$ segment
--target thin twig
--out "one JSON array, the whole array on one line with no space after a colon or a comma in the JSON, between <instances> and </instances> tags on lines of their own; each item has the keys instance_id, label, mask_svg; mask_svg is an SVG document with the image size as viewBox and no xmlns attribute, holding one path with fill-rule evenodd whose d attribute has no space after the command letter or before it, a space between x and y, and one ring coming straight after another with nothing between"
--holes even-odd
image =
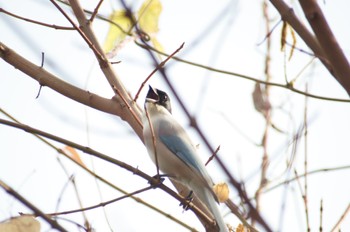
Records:
<instances>
[{"instance_id":1,"label":"thin twig","mask_svg":"<svg viewBox=\"0 0 350 232\"><path fill-rule=\"evenodd\" d=\"M27 125L11 122L0 118L0 124L8 125L13 128L21 129L28 133L39 135L47 138L67 145L75 148L85 153L93 156L105 161L116 165L142 178L147 180L152 186L156 185L160 189L166 192L180 202L184 204L188 204L190 209L202 220L207 222L208 224L212 223L212 219L204 213L196 206L191 203L189 204L187 199L181 196L165 185L161 183L159 183L159 179L150 176L136 168L135 168L128 164L120 161L111 157L94 150L89 147L83 146L78 144L49 133L36 129Z\"/></svg>"},{"instance_id":2,"label":"thin twig","mask_svg":"<svg viewBox=\"0 0 350 232\"><path fill-rule=\"evenodd\" d=\"M350 77L349 79L350 71L350 65L342 49L338 43L331 29L328 24L324 15L316 0L298 0L306 17L312 29L316 36L320 46L324 52L325 56L330 63L335 73L334 75L337 80L343 87L347 92L350 96Z\"/></svg>"},{"instance_id":3,"label":"thin twig","mask_svg":"<svg viewBox=\"0 0 350 232\"><path fill-rule=\"evenodd\" d=\"M334 171L340 171L350 169L350 163L349 165L339 166L340 167L326 168L317 169L315 170L307 172L309 173L304 173L287 180L286 180L271 187L264 190L264 193L266 193L276 189L280 187L290 183L299 179L299 178L303 178L308 175L308 176L319 173Z\"/></svg>"},{"instance_id":4,"label":"thin twig","mask_svg":"<svg viewBox=\"0 0 350 232\"><path fill-rule=\"evenodd\" d=\"M96 7L95 7L94 11L91 16L89 20L91 22L93 22L94 19L98 13L98 11L103 1L104 0L100 0Z\"/></svg>"},{"instance_id":5,"label":"thin twig","mask_svg":"<svg viewBox=\"0 0 350 232\"><path fill-rule=\"evenodd\" d=\"M220 149L220 145L219 145L212 155L211 155L205 164L206 167L209 163L210 162L213 160L219 151Z\"/></svg>"},{"instance_id":6,"label":"thin twig","mask_svg":"<svg viewBox=\"0 0 350 232\"><path fill-rule=\"evenodd\" d=\"M335 225L331 231L331 232L335 232L338 231L339 228L342 222L343 222L347 215L350 211L350 203L349 203L343 214L341 216L338 221Z\"/></svg>"},{"instance_id":7,"label":"thin twig","mask_svg":"<svg viewBox=\"0 0 350 232\"><path fill-rule=\"evenodd\" d=\"M263 136L262 141L263 152L261 164L261 172L260 183L257 190L256 189L255 196L256 208L259 213L260 210L260 199L262 191L265 188L268 181L267 177L267 173L269 165L268 142L269 129L271 125L271 107L264 107L265 117L265 127ZM266 43L265 68L264 73L266 82L270 82L271 76L270 72L271 50L271 37L267 37ZM270 31L270 20L268 12L268 5L266 0L263 3L263 12L265 24L265 29L268 34ZM270 86L266 84L264 90L260 96L265 102L269 102L269 94ZM252 223L253 227L255 222L253 218Z\"/></svg>"},{"instance_id":8,"label":"thin twig","mask_svg":"<svg viewBox=\"0 0 350 232\"><path fill-rule=\"evenodd\" d=\"M282 18L281 20L278 21L268 32L262 40L261 42L257 43L257 46L259 46L267 40L267 38L269 38L273 32L281 22L283 22Z\"/></svg>"},{"instance_id":9,"label":"thin twig","mask_svg":"<svg viewBox=\"0 0 350 232\"><path fill-rule=\"evenodd\" d=\"M308 98L306 95L304 105L304 173L308 173ZM304 195L303 197L305 210L306 222L307 230L308 232L311 230L310 227L309 215L308 202L308 177L309 176L305 175L304 180ZM305 91L306 92L308 92L308 86L306 82Z\"/></svg>"},{"instance_id":10,"label":"thin twig","mask_svg":"<svg viewBox=\"0 0 350 232\"><path fill-rule=\"evenodd\" d=\"M320 221L319 232L322 232L323 230L323 199L321 199L320 204Z\"/></svg>"},{"instance_id":11,"label":"thin twig","mask_svg":"<svg viewBox=\"0 0 350 232\"><path fill-rule=\"evenodd\" d=\"M218 156L217 161L220 166L224 172L227 176L231 183L237 190L239 194L245 201L249 208L251 217L255 218L266 231L272 231L269 226L260 214L249 200L248 196L246 194L242 189L240 183L236 181L226 166ZM175 97L179 104L182 109L188 118L191 126L195 129L207 148L212 155L215 151L202 131L197 124L196 119L192 117L189 111L185 106L183 102L180 98L166 74L164 69L160 69L160 72L164 80ZM158 64L157 60L151 50L147 49L150 56L156 67ZM127 12L131 12L124 1L121 0L121 2ZM141 39L142 43L148 48L147 42ZM138 29L137 24L135 27L137 31ZM209 227L211 224L206 223Z\"/></svg>"},{"instance_id":12,"label":"thin twig","mask_svg":"<svg viewBox=\"0 0 350 232\"><path fill-rule=\"evenodd\" d=\"M53 220L47 215L40 210L34 205L31 203L25 198L17 192L4 182L5 181L0 180L0 187L2 187L7 193L11 195L15 198L20 202L33 211L36 216L40 216L41 217L52 226L52 228L56 229L59 231L63 232L67 232L67 230L63 228L60 224L57 223L57 221Z\"/></svg>"},{"instance_id":13,"label":"thin twig","mask_svg":"<svg viewBox=\"0 0 350 232\"><path fill-rule=\"evenodd\" d=\"M11 49L4 44L0 42L0 57L5 61L37 81L41 86L46 86L67 97L78 102L104 112L116 115L122 115L122 108L116 101L109 99L101 97L100 96L72 85L60 79L39 66L33 63L21 56Z\"/></svg>"},{"instance_id":14,"label":"thin twig","mask_svg":"<svg viewBox=\"0 0 350 232\"><path fill-rule=\"evenodd\" d=\"M60 212L50 213L49 213L45 215L52 216L65 215L70 214L88 211L91 210L101 207L105 207L105 206L110 204L130 197L143 192L151 189L155 187L153 186L149 186L144 188L143 188L130 193L126 194L122 196L108 201L102 202L98 204L91 206L83 208L81 208L73 210L69 210Z\"/></svg>"},{"instance_id":15,"label":"thin twig","mask_svg":"<svg viewBox=\"0 0 350 232\"><path fill-rule=\"evenodd\" d=\"M178 49L177 49L171 54L163 61L156 66L156 67L142 83L134 98L134 102L136 102L142 89L144 86L158 69L163 68L168 61L169 60L177 53L182 49L185 43L183 42Z\"/></svg>"},{"instance_id":16,"label":"thin twig","mask_svg":"<svg viewBox=\"0 0 350 232\"><path fill-rule=\"evenodd\" d=\"M234 72L215 68L205 65L193 62L174 56L172 59L193 66L219 73L238 77L265 85L269 85L286 89L299 94L313 98L321 100L333 101L338 102L344 102L349 103L350 101L349 99L344 99L327 97L313 94L309 93L305 93L305 92L295 88L294 85L290 84L282 84L274 82L267 82L263 80L253 77L247 75L241 74ZM142 48L151 50L165 56L169 56L168 54L160 51L148 45L142 44L138 42L134 42Z\"/></svg>"},{"instance_id":17,"label":"thin twig","mask_svg":"<svg viewBox=\"0 0 350 232\"><path fill-rule=\"evenodd\" d=\"M278 11L281 16L282 20L287 21L288 23L303 40L306 44L314 53L324 65L333 76L334 72L332 67L326 58L326 57L317 40L315 37L302 22L303 21L299 20L294 11L290 6L288 6L286 2L282 0L270 0L270 1Z\"/></svg>"},{"instance_id":18,"label":"thin twig","mask_svg":"<svg viewBox=\"0 0 350 232\"><path fill-rule=\"evenodd\" d=\"M138 123L141 128L143 127L143 125L140 119L136 114L133 109L128 102L121 93L119 89L117 87L113 86L112 87L113 89L122 100L126 106L127 106L129 111L134 118ZM135 102L131 103L134 104L134 103Z\"/></svg>"},{"instance_id":19,"label":"thin twig","mask_svg":"<svg viewBox=\"0 0 350 232\"><path fill-rule=\"evenodd\" d=\"M128 192L118 187L89 169L81 163L74 159L63 150L54 145L50 142L44 138L36 134L32 133L33 137L34 136L47 145L55 150L66 158L70 160L88 173L96 179L116 190L122 193L123 194L129 194ZM137 202L137 203L141 204L166 217L178 224L190 230L194 231L194 229L187 224L163 211L138 197L131 196L131 198ZM0 107L0 112L15 122L19 124L21 124L21 123L8 113L2 109Z\"/></svg>"},{"instance_id":20,"label":"thin twig","mask_svg":"<svg viewBox=\"0 0 350 232\"><path fill-rule=\"evenodd\" d=\"M145 114L147 118L151 134L152 138L152 143L155 159L156 168L157 176L159 179L160 181L159 168L159 162L157 150L156 143L157 142L156 139L154 131L153 124L150 118L149 113L146 107L146 105L144 108Z\"/></svg>"},{"instance_id":21,"label":"thin twig","mask_svg":"<svg viewBox=\"0 0 350 232\"><path fill-rule=\"evenodd\" d=\"M79 27L79 26L74 23L73 21L65 12L56 2L55 0L50 0L51 2L64 16L78 32L82 37L88 45L94 52L99 58L100 61L102 61L106 60L104 56L96 49L94 45L84 33Z\"/></svg>"},{"instance_id":22,"label":"thin twig","mask_svg":"<svg viewBox=\"0 0 350 232\"><path fill-rule=\"evenodd\" d=\"M30 19L17 15L5 10L6 9L0 8L0 12L4 13L10 16L18 19L23 20L27 22L43 26L60 30L75 30L75 28L73 27L58 26L53 24L49 24L34 20Z\"/></svg>"}]
</instances>

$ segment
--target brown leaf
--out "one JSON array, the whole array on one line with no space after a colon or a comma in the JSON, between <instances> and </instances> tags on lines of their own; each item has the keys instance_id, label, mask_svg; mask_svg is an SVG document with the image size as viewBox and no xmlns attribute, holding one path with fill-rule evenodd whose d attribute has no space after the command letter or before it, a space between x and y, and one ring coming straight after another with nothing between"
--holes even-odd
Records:
<instances>
[{"instance_id":1,"label":"brown leaf","mask_svg":"<svg viewBox=\"0 0 350 232\"><path fill-rule=\"evenodd\" d=\"M86 166L81 159L79 153L76 151L77 150L69 146L65 146L63 150L65 151L68 156L69 156L75 161L81 165L85 167L86 167Z\"/></svg>"}]
</instances>

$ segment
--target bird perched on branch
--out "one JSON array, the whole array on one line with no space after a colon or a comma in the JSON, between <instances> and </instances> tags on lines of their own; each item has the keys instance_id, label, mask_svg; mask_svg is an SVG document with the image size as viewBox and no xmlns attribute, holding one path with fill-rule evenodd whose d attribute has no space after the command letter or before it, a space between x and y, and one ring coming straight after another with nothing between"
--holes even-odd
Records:
<instances>
[{"instance_id":1,"label":"bird perched on branch","mask_svg":"<svg viewBox=\"0 0 350 232\"><path fill-rule=\"evenodd\" d=\"M152 160L165 175L175 180L180 182L189 188L209 210L213 216L216 222L217 231L223 232L227 232L228 230L219 211L217 203L218 203L217 197L212 189L213 183L204 165L199 158L195 147L192 143L188 135L178 122L174 118L171 113L172 110L169 97L166 93L150 86L145 101L145 112L143 116L143 133L145 145Z\"/></svg>"}]
</instances>

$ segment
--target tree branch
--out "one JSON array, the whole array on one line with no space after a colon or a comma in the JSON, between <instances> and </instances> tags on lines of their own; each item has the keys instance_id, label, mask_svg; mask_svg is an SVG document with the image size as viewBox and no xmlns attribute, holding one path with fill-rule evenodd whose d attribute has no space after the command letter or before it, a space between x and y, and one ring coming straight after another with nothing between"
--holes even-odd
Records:
<instances>
[{"instance_id":1,"label":"tree branch","mask_svg":"<svg viewBox=\"0 0 350 232\"><path fill-rule=\"evenodd\" d=\"M0 187L2 187L7 193L11 195L15 198L20 202L30 209L35 213L35 215L42 217L45 221L49 223L51 226L59 231L63 232L67 232L68 231L64 228L54 220L52 219L44 213L34 205L17 192L4 182L1 179L0 181Z\"/></svg>"},{"instance_id":2,"label":"tree branch","mask_svg":"<svg viewBox=\"0 0 350 232\"><path fill-rule=\"evenodd\" d=\"M329 71L348 93L350 96L350 78L346 78L350 75L350 70L349 65L340 48L326 22L320 9L314 6L312 11L310 11L311 5L317 5L314 1L306 0L308 1L300 0L300 3L304 11L307 18L312 18L317 16L318 19L308 19L311 26L316 35L316 38L296 16L292 8L287 5L283 0L269 0L279 12L283 20L289 23L306 44L314 53Z\"/></svg>"},{"instance_id":3,"label":"tree branch","mask_svg":"<svg viewBox=\"0 0 350 232\"><path fill-rule=\"evenodd\" d=\"M322 12L320 8L315 0L299 0L299 2L309 23L313 30L321 47L324 52L327 59L330 63L334 70L335 74L334 76L347 92L350 96L350 68L349 63L344 54L337 41Z\"/></svg>"},{"instance_id":4,"label":"tree branch","mask_svg":"<svg viewBox=\"0 0 350 232\"><path fill-rule=\"evenodd\" d=\"M273 82L268 82L264 80L259 79L255 77L250 76L234 72L215 68L205 65L198 63L193 62L183 59L180 58L176 56L174 56L171 58L179 62L180 62L200 68L219 73L227 75L239 77L244 79L262 84L267 85L273 86L290 90L290 91L306 96L316 99L323 100L349 103L350 101L349 99L344 99L328 97L314 94L300 90L294 87L295 86L291 83L284 84ZM142 44L138 42L134 42L142 48L151 50L165 56L169 56L169 54L160 51L148 45Z\"/></svg>"},{"instance_id":5,"label":"tree branch","mask_svg":"<svg viewBox=\"0 0 350 232\"><path fill-rule=\"evenodd\" d=\"M0 57L5 61L37 81L42 86L47 86L52 89L61 94L69 98L85 105L104 112L118 116L122 119L128 122L129 124L134 130L138 136L142 139L142 129L138 123L133 117L129 117L130 113L127 108L123 104L118 96L116 96L111 99L104 98L88 91L83 90L64 81L37 65L24 58L8 47L4 44L0 42ZM134 112L136 111L140 116L140 111L134 110L138 107L136 104L132 104Z\"/></svg>"}]
</instances>

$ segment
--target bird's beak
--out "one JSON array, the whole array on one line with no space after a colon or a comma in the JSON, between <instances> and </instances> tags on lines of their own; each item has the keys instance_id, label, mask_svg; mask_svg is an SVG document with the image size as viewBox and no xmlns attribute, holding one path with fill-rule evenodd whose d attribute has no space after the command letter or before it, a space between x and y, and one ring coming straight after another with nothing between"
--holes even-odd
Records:
<instances>
[{"instance_id":1,"label":"bird's beak","mask_svg":"<svg viewBox=\"0 0 350 232\"><path fill-rule=\"evenodd\" d=\"M146 97L147 100L151 100L155 102L159 101L159 97L157 93L156 89L155 89L151 86L149 84L149 90Z\"/></svg>"}]
</instances>

